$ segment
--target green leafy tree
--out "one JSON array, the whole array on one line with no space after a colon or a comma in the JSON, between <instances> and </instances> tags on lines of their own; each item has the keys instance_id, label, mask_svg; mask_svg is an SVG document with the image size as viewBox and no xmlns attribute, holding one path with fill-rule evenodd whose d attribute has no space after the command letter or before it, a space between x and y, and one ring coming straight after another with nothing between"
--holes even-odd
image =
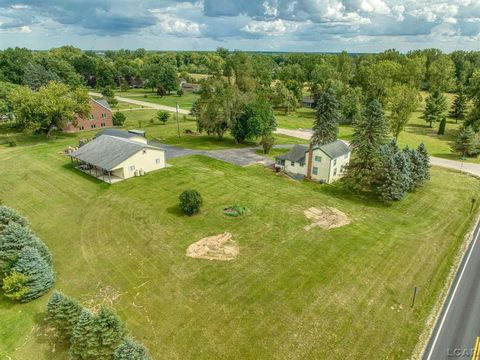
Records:
<instances>
[{"instance_id":1,"label":"green leafy tree","mask_svg":"<svg viewBox=\"0 0 480 360\"><path fill-rule=\"evenodd\" d=\"M47 304L47 319L57 330L62 339L69 339L72 337L74 329L80 318L84 307L74 299L71 298L58 291L55 291Z\"/></svg>"},{"instance_id":2,"label":"green leafy tree","mask_svg":"<svg viewBox=\"0 0 480 360\"><path fill-rule=\"evenodd\" d=\"M11 222L0 231L0 262L7 264L11 263L18 258L22 250L26 247L31 247L36 249L41 256L48 264L52 264L52 256L46 245L26 226L20 225L14 222Z\"/></svg>"},{"instance_id":3,"label":"green leafy tree","mask_svg":"<svg viewBox=\"0 0 480 360\"><path fill-rule=\"evenodd\" d=\"M18 211L5 205L0 204L0 225L7 225L11 222L14 222L18 224L23 226L27 226L29 225L27 219L21 215Z\"/></svg>"},{"instance_id":4,"label":"green leafy tree","mask_svg":"<svg viewBox=\"0 0 480 360\"><path fill-rule=\"evenodd\" d=\"M439 128L437 134L439 135L443 135L445 134L446 126L446 119L447 118L443 117L439 125Z\"/></svg>"},{"instance_id":5,"label":"green leafy tree","mask_svg":"<svg viewBox=\"0 0 480 360\"><path fill-rule=\"evenodd\" d=\"M346 92L341 96L340 101L340 112L342 117L341 122L350 124L360 119L361 116L364 109L363 103L364 101L362 90L360 87L352 88L348 87Z\"/></svg>"},{"instance_id":6,"label":"green leafy tree","mask_svg":"<svg viewBox=\"0 0 480 360\"><path fill-rule=\"evenodd\" d=\"M261 144L263 151L264 154L269 154L275 143L275 137L272 135L264 135L261 140Z\"/></svg>"},{"instance_id":7,"label":"green leafy tree","mask_svg":"<svg viewBox=\"0 0 480 360\"><path fill-rule=\"evenodd\" d=\"M26 285L28 290L26 294L21 297L20 302L27 302L39 297L48 291L53 286L55 279L55 275L50 264L47 263L35 248L26 246L20 252L19 257L12 270L23 274L28 278Z\"/></svg>"},{"instance_id":8,"label":"green leafy tree","mask_svg":"<svg viewBox=\"0 0 480 360\"><path fill-rule=\"evenodd\" d=\"M27 295L28 291L28 287L27 286L29 278L26 275L16 271L12 271L9 275L3 278L3 282L2 289L6 297L10 299L15 301L19 301L23 299Z\"/></svg>"},{"instance_id":9,"label":"green leafy tree","mask_svg":"<svg viewBox=\"0 0 480 360\"><path fill-rule=\"evenodd\" d=\"M353 140L351 144L353 150L352 155L345 177L345 182L348 188L354 191L373 190L376 184L377 175L381 169L381 165L379 152L380 146L386 144L388 140L389 127L382 106L379 101L373 100L366 107L364 114L360 120L354 123L354 129Z\"/></svg>"},{"instance_id":10,"label":"green leafy tree","mask_svg":"<svg viewBox=\"0 0 480 360\"><path fill-rule=\"evenodd\" d=\"M448 56L444 55L440 55L437 59L431 62L428 66L426 75L427 81L427 85L429 90L437 89L440 91L450 91L454 87L455 81L455 67L453 62Z\"/></svg>"},{"instance_id":11,"label":"green leafy tree","mask_svg":"<svg viewBox=\"0 0 480 360\"><path fill-rule=\"evenodd\" d=\"M464 120L467 108L467 98L462 91L461 93L457 94L452 105L449 115L451 118L455 119L455 122L458 123L458 120Z\"/></svg>"},{"instance_id":12,"label":"green leafy tree","mask_svg":"<svg viewBox=\"0 0 480 360\"><path fill-rule=\"evenodd\" d=\"M426 102L423 117L427 123L428 121L430 128L434 122L440 121L444 115L447 109L447 105L445 96L438 90L436 90L426 98Z\"/></svg>"},{"instance_id":13,"label":"green leafy tree","mask_svg":"<svg viewBox=\"0 0 480 360\"><path fill-rule=\"evenodd\" d=\"M84 308L82 311L78 321L75 325L70 342L70 347L69 354L72 359L94 359L96 354L94 351L97 343L96 338L94 331L93 325L94 317L89 309Z\"/></svg>"},{"instance_id":14,"label":"green leafy tree","mask_svg":"<svg viewBox=\"0 0 480 360\"><path fill-rule=\"evenodd\" d=\"M311 145L322 145L336 141L338 136L339 126L339 105L334 89L330 88L327 91L321 94L317 101L316 116L313 126L313 134L311 140Z\"/></svg>"},{"instance_id":15,"label":"green leafy tree","mask_svg":"<svg viewBox=\"0 0 480 360\"><path fill-rule=\"evenodd\" d=\"M419 96L417 90L406 85L395 85L389 90L387 103L388 103L389 116L390 130L396 140L397 139L408 123L412 114L417 109Z\"/></svg>"},{"instance_id":16,"label":"green leafy tree","mask_svg":"<svg viewBox=\"0 0 480 360\"><path fill-rule=\"evenodd\" d=\"M166 111L158 111L157 114L157 118L162 124L166 124L170 117L170 113Z\"/></svg>"},{"instance_id":17,"label":"green leafy tree","mask_svg":"<svg viewBox=\"0 0 480 360\"><path fill-rule=\"evenodd\" d=\"M150 360L151 358L149 355L148 349L143 345L137 342L131 338L127 338L115 351L115 360Z\"/></svg>"},{"instance_id":18,"label":"green leafy tree","mask_svg":"<svg viewBox=\"0 0 480 360\"><path fill-rule=\"evenodd\" d=\"M478 144L475 133L470 125L462 128L455 142L452 147L455 152L460 153L463 157L476 155L478 150Z\"/></svg>"},{"instance_id":19,"label":"green leafy tree","mask_svg":"<svg viewBox=\"0 0 480 360\"><path fill-rule=\"evenodd\" d=\"M255 139L255 138L269 136L276 129L276 122L273 110L269 102L261 98L244 105L242 111L236 119L231 127L231 133L237 143L242 143L246 140Z\"/></svg>"},{"instance_id":20,"label":"green leafy tree","mask_svg":"<svg viewBox=\"0 0 480 360\"><path fill-rule=\"evenodd\" d=\"M199 212L201 207L203 203L203 200L200 194L195 190L187 190L182 192L179 198L179 205L182 210L186 215L190 216Z\"/></svg>"},{"instance_id":21,"label":"green leafy tree","mask_svg":"<svg viewBox=\"0 0 480 360\"><path fill-rule=\"evenodd\" d=\"M118 111L114 113L112 117L112 121L114 126L123 126L124 122L125 122L126 118L125 114L119 111Z\"/></svg>"},{"instance_id":22,"label":"green leafy tree","mask_svg":"<svg viewBox=\"0 0 480 360\"><path fill-rule=\"evenodd\" d=\"M272 102L273 106L278 107L284 108L287 115L290 111L294 111L298 106L298 102L297 98L293 92L288 89L282 82L277 82L273 89Z\"/></svg>"}]
</instances>

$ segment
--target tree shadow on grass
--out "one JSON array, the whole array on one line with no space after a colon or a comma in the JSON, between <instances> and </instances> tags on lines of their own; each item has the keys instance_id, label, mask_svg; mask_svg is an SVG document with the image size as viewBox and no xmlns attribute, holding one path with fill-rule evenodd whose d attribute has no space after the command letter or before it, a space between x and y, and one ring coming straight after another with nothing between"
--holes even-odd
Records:
<instances>
[{"instance_id":1,"label":"tree shadow on grass","mask_svg":"<svg viewBox=\"0 0 480 360\"><path fill-rule=\"evenodd\" d=\"M167 213L174 215L178 217L185 217L185 215L178 205L174 205L167 208Z\"/></svg>"},{"instance_id":2,"label":"tree shadow on grass","mask_svg":"<svg viewBox=\"0 0 480 360\"><path fill-rule=\"evenodd\" d=\"M108 188L111 184L109 184L103 181L80 170L76 169L76 164L69 162L71 163L66 163L62 165L62 168L70 172L76 174L74 175L82 177L85 179L97 184L102 185L102 187Z\"/></svg>"}]
</instances>

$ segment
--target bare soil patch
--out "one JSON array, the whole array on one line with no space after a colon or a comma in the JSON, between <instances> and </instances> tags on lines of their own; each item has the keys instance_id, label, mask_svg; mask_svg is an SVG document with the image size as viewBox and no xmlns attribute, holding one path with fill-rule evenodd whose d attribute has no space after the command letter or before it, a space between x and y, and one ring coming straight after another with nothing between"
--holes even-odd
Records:
<instances>
[{"instance_id":1,"label":"bare soil patch","mask_svg":"<svg viewBox=\"0 0 480 360\"><path fill-rule=\"evenodd\" d=\"M225 233L204 238L190 245L187 249L186 255L193 258L202 259L224 261L229 261L235 259L239 252L239 248L235 241L232 238L232 234L225 232Z\"/></svg>"},{"instance_id":2,"label":"bare soil patch","mask_svg":"<svg viewBox=\"0 0 480 360\"><path fill-rule=\"evenodd\" d=\"M312 207L304 211L305 216L312 221L312 224L305 226L304 228L307 232L314 227L318 226L325 229L329 229L339 227L346 225L350 223L350 221L346 214L335 208L330 207L326 207L318 208Z\"/></svg>"}]
</instances>

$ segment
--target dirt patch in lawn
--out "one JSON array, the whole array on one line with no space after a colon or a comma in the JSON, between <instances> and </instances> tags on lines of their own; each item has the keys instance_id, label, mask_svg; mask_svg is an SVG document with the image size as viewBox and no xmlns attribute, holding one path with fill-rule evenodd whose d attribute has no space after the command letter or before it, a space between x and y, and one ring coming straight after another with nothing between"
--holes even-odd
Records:
<instances>
[{"instance_id":1,"label":"dirt patch in lawn","mask_svg":"<svg viewBox=\"0 0 480 360\"><path fill-rule=\"evenodd\" d=\"M235 241L232 238L232 234L225 232L225 233L204 238L190 245L187 249L186 255L193 258L210 260L229 261L235 259L239 252L239 248Z\"/></svg>"},{"instance_id":2,"label":"dirt patch in lawn","mask_svg":"<svg viewBox=\"0 0 480 360\"><path fill-rule=\"evenodd\" d=\"M346 225L350 223L350 221L346 214L335 208L330 207L326 207L318 208L312 207L304 211L305 216L313 222L303 228L308 231L317 226L325 229L329 229L339 227Z\"/></svg>"}]
</instances>

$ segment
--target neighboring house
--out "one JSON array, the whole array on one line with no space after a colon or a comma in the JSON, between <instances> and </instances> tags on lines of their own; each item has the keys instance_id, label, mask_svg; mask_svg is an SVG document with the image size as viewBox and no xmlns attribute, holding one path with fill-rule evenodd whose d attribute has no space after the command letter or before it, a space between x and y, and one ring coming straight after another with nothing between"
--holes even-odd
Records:
<instances>
[{"instance_id":1,"label":"neighboring house","mask_svg":"<svg viewBox=\"0 0 480 360\"><path fill-rule=\"evenodd\" d=\"M184 82L180 84L182 85L181 86L182 90L188 92L192 92L196 93L200 91L200 86L201 85L192 83Z\"/></svg>"},{"instance_id":2,"label":"neighboring house","mask_svg":"<svg viewBox=\"0 0 480 360\"><path fill-rule=\"evenodd\" d=\"M311 168L311 178L320 182L331 183L342 177L346 166L349 163L351 150L347 144L340 140L331 143L319 146L315 146L313 149ZM302 178L307 177L308 172L309 146L305 145L294 145L290 151L282 155L276 157L275 166L296 178Z\"/></svg>"},{"instance_id":3,"label":"neighboring house","mask_svg":"<svg viewBox=\"0 0 480 360\"><path fill-rule=\"evenodd\" d=\"M76 120L74 121L68 122L66 126L62 131L69 132L73 132L93 130L101 128L113 126L112 117L112 111L107 101L103 99L90 99L90 108L91 108L89 116L87 118L83 118L77 115L75 115Z\"/></svg>"},{"instance_id":4,"label":"neighboring house","mask_svg":"<svg viewBox=\"0 0 480 360\"><path fill-rule=\"evenodd\" d=\"M96 138L80 147L79 149L70 153L71 159L79 162L77 168L99 179L112 183L164 168L166 164L165 150L155 146L149 145L145 137L123 131L123 136L116 136L105 134L98 134Z\"/></svg>"},{"instance_id":5,"label":"neighboring house","mask_svg":"<svg viewBox=\"0 0 480 360\"><path fill-rule=\"evenodd\" d=\"M315 106L315 102L313 98L305 97L302 100L302 106L308 108L314 108Z\"/></svg>"}]
</instances>

